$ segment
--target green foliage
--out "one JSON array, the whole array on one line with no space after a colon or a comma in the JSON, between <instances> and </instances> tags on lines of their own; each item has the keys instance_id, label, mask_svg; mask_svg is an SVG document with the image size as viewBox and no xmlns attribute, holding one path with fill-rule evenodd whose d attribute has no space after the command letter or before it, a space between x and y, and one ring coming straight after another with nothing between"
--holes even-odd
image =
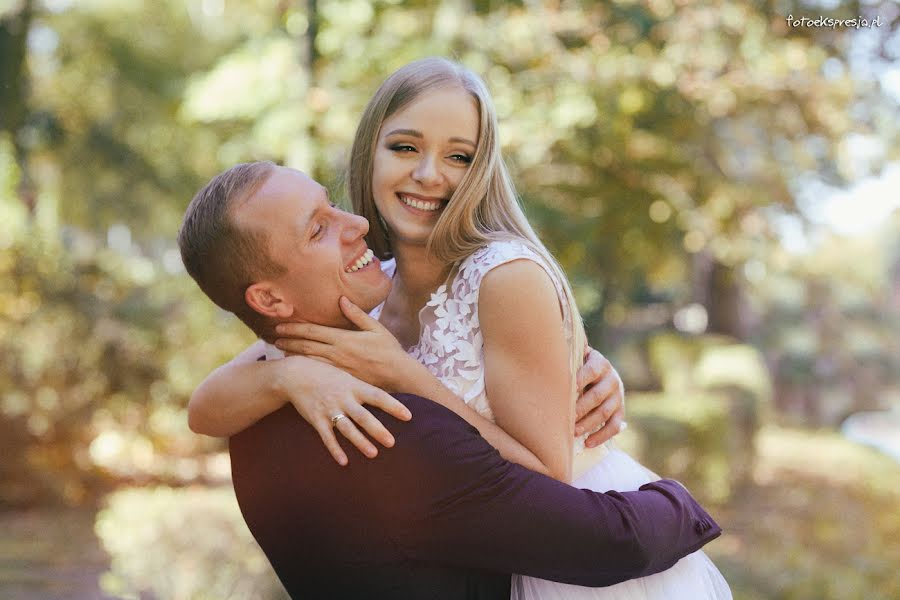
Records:
<instances>
[{"instance_id":1,"label":"green foliage","mask_svg":"<svg viewBox=\"0 0 900 600\"><path fill-rule=\"evenodd\" d=\"M373 90L397 67L428 54L454 57L483 75L495 98L503 147L530 218L570 274L593 341L606 352L622 340L644 340L686 302L700 302L712 313L726 286L749 288L759 326L748 334L775 367L775 406L790 413L795 398L823 423L834 423L859 400L867 407L883 406L886 389L897 388L896 221L866 247L834 239L831 250L798 261L787 256L776 237L778 219L797 216L796 188L813 177L835 185L875 171L898 155L896 103L851 67L854 31L786 27L785 13L806 14L807 3L620 1L572 3L355 0L209 2L205 0L40 2L0 0L0 73L14 85L0 86L0 449L0 504L28 504L51 497L87 504L116 480L184 483L219 478L221 443L192 435L185 425L185 404L194 385L251 339L237 321L214 308L182 272L174 240L184 209L195 190L212 175L238 161L267 158L307 170L330 187L338 188L356 121ZM636 343L623 347L645 389L662 382L662 395L629 395L629 417L652 466L667 474L684 474L711 498L724 498L750 477L755 434L772 395L763 359L748 345L660 338L647 349ZM106 583L121 592L152 588L148 574L166 566L144 557L118 563ZM860 172L846 142L851 132L877 139L886 150ZM814 589L830 589L801 550L794 551L813 587L786 582L786 597L815 597ZM837 17L889 13L890 3L846 2L830 12ZM116 500L115 506L171 508L177 493L160 492L149 500ZM117 554L137 556L159 531L127 548L110 541ZM893 52L886 40L895 23L873 32L885 58ZM238 547L248 541L232 528L233 513L219 523ZM709 263L726 273L722 281L703 275ZM183 576L178 592L190 595L197 581ZM103 522L132 525L112 508ZM769 577L776 565L752 571ZM184 500L194 510L207 500Z\"/></svg>"},{"instance_id":2,"label":"green foliage","mask_svg":"<svg viewBox=\"0 0 900 600\"><path fill-rule=\"evenodd\" d=\"M757 432L770 413L772 388L770 376L760 353L755 348L718 336L687 337L671 333L654 335L646 342L648 361L655 379L662 383L661 393L628 393L628 417L636 426L629 431L630 442L638 456L652 469L667 476L682 478L709 501L722 503L749 481L756 456L755 439Z\"/></svg>"},{"instance_id":3,"label":"green foliage","mask_svg":"<svg viewBox=\"0 0 900 600\"><path fill-rule=\"evenodd\" d=\"M729 438L737 433L729 422L727 401L721 396L699 392L681 394L631 393L628 397L628 419L631 425L625 443L646 466L662 476L682 480L702 501L721 503L729 498L737 482L732 476L733 463L752 462L752 448L741 448L742 453L732 453Z\"/></svg>"}]
</instances>

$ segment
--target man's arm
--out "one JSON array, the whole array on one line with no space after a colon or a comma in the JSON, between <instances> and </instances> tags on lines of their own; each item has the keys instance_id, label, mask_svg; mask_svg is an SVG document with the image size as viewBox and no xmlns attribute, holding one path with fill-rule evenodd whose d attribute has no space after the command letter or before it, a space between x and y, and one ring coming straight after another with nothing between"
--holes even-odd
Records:
<instances>
[{"instance_id":1,"label":"man's arm","mask_svg":"<svg viewBox=\"0 0 900 600\"><path fill-rule=\"evenodd\" d=\"M397 444L386 459L396 461L391 467L414 479L419 501L411 507L405 486L396 487L395 505L405 508L396 518L402 526L397 538L414 559L430 563L524 574L546 579L589 586L604 586L662 571L721 534L720 528L679 483L665 480L644 485L640 491L599 493L570 486L506 461L468 424L449 411L417 396L396 395L417 416L412 423L396 423Z\"/></svg>"},{"instance_id":2,"label":"man's arm","mask_svg":"<svg viewBox=\"0 0 900 600\"><path fill-rule=\"evenodd\" d=\"M572 487L504 460L472 427L450 410L420 397L403 394L396 395L416 416L411 422L399 421L375 408L372 412L395 432L396 446L370 461L354 461L342 468L333 463L310 426L287 406L230 440L235 491L245 519L283 581L294 576L301 580L321 565L364 564L370 560L419 562L425 565L521 574L579 585L604 586L664 570L719 535L720 529L679 483L664 480L643 486L642 491L604 494Z\"/></svg>"}]
</instances>

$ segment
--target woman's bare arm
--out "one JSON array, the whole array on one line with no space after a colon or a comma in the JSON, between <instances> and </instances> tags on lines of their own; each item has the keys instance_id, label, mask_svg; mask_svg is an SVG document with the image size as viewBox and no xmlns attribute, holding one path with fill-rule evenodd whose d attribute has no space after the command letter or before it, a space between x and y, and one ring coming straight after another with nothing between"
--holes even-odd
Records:
<instances>
[{"instance_id":1,"label":"woman's bare arm","mask_svg":"<svg viewBox=\"0 0 900 600\"><path fill-rule=\"evenodd\" d=\"M278 391L276 383L277 368L273 364L257 360L266 354L263 341L257 341L232 359L212 372L192 393L188 406L188 425L196 433L217 437L228 437L244 429L282 406L287 401Z\"/></svg>"},{"instance_id":2,"label":"woman's bare arm","mask_svg":"<svg viewBox=\"0 0 900 600\"><path fill-rule=\"evenodd\" d=\"M498 425L532 452L545 466L551 476L563 482L571 482L573 446L572 427L575 416L575 386L570 370L569 349L556 290L548 274L535 261L517 260L491 269L482 280L479 298L479 318L484 340L484 358L486 394Z\"/></svg>"}]
</instances>

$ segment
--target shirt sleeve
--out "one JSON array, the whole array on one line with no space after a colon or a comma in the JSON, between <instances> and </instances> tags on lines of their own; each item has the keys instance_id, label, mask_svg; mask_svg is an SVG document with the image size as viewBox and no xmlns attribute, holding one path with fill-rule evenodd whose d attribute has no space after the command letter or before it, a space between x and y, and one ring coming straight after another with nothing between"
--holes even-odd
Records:
<instances>
[{"instance_id":1,"label":"shirt sleeve","mask_svg":"<svg viewBox=\"0 0 900 600\"><path fill-rule=\"evenodd\" d=\"M399 462L408 483L395 489L408 496L403 515L397 515L397 540L411 560L529 575L544 579L587 586L605 586L663 571L721 534L721 529L680 484L667 479L647 484L635 492L598 492L578 489L504 460L469 424L447 409L419 397L401 394L396 396L408 406L414 416L412 423L393 422L388 426L398 441L387 453Z\"/></svg>"}]
</instances>

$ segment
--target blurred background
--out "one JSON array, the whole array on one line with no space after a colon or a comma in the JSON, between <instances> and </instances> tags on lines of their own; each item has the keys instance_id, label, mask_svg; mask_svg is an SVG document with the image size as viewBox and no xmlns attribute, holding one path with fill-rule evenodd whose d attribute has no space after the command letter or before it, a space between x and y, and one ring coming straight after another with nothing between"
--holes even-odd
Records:
<instances>
[{"instance_id":1,"label":"blurred background","mask_svg":"<svg viewBox=\"0 0 900 600\"><path fill-rule=\"evenodd\" d=\"M174 239L188 200L209 177L240 160L269 159L308 171L339 195L347 153L361 109L385 76L411 60L430 55L454 57L483 76L497 101L504 149L528 214L573 281L592 344L610 357L626 381L629 430L619 438L655 471L683 479L710 508L727 533L707 548L741 599L900 598L900 39L897 2L457 0L415 2L348 0L0 0L0 596L11 600L76 598L241 599L283 598L284 594L239 516L231 489L225 442L191 434L184 410L191 391L204 376L252 340L237 320L213 307L184 272ZM859 21L841 26L807 26L821 16Z\"/></svg>"}]
</instances>

